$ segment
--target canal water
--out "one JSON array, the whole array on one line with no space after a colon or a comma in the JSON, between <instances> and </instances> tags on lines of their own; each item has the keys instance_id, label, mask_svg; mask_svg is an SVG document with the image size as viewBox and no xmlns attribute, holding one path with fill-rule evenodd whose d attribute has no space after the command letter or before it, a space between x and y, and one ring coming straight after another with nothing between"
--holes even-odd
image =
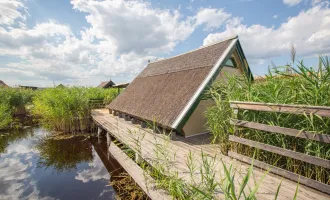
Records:
<instances>
[{"instance_id":1,"label":"canal water","mask_svg":"<svg viewBox=\"0 0 330 200\"><path fill-rule=\"evenodd\" d=\"M40 128L26 128L28 129L17 131L13 131L6 133L0 133L0 199L115 199L116 191L109 185L112 177L122 172L120 165L108 154L106 140L100 141L89 135L84 135L76 136L50 133L44 129Z\"/></svg>"}]
</instances>

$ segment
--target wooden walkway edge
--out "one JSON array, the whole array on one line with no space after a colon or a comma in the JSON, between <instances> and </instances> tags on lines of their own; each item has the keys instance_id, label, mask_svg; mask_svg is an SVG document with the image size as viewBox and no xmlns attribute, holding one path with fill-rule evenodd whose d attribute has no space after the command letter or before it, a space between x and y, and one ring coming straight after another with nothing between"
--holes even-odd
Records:
<instances>
[{"instance_id":1,"label":"wooden walkway edge","mask_svg":"<svg viewBox=\"0 0 330 200\"><path fill-rule=\"evenodd\" d=\"M157 189L155 181L151 176L145 173L141 167L140 167L131 159L118 147L112 142L110 144L109 151L125 170L134 180L140 187L151 199L156 200L169 200L173 199L166 191L161 189Z\"/></svg>"},{"instance_id":2,"label":"wooden walkway edge","mask_svg":"<svg viewBox=\"0 0 330 200\"><path fill-rule=\"evenodd\" d=\"M164 139L163 135L157 134L153 134L151 130L141 128L141 127L109 114L106 109L92 110L93 120L101 127L113 135L114 137L134 150L137 151L136 141L139 141L141 150L139 149L141 157L152 165L156 165L160 162L157 157L155 148L158 146L166 146L166 153L174 158L170 166L173 171L174 172L178 173L179 177L188 183L199 181L201 174L197 171L194 177L190 177L190 172L186 162L189 154L193 154L195 163L197 168L201 167L202 158L201 153L202 152L212 158L216 159L214 165L216 180L221 180L221 177L224 177L224 169L223 171L222 160L227 166L232 165L238 171L235 182L238 189L242 178L247 172L249 165L238 161L229 157L219 154L220 150L216 145L198 142L199 138L195 141L191 138L176 137L175 140L169 140ZM278 185L281 183L281 188L277 199L293 199L297 184L297 183L288 179L272 174L267 174L259 188L257 195L257 199L274 199ZM330 199L330 195L321 192L299 184L298 195L297 199L301 199L306 200L313 199L317 200ZM248 184L251 189L255 185L255 181L259 181L266 171L254 167L253 173L253 177ZM221 191L218 196L221 198Z\"/></svg>"}]
</instances>

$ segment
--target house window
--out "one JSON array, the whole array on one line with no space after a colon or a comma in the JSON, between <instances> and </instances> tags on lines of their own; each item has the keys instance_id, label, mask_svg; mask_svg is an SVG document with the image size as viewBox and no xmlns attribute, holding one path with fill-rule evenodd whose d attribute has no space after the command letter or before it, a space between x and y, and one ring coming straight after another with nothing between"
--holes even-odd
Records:
<instances>
[{"instance_id":1,"label":"house window","mask_svg":"<svg viewBox=\"0 0 330 200\"><path fill-rule=\"evenodd\" d=\"M237 68L236 62L235 62L234 58L231 58L227 60L226 65L226 66L230 67Z\"/></svg>"}]
</instances>

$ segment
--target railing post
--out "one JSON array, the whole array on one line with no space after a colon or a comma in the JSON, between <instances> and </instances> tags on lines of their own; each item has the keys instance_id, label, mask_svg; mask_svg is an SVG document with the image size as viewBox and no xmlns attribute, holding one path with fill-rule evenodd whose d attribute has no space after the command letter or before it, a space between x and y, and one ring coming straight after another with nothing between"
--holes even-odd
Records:
<instances>
[{"instance_id":1,"label":"railing post","mask_svg":"<svg viewBox=\"0 0 330 200\"><path fill-rule=\"evenodd\" d=\"M232 119L237 119L238 117L238 110L239 112L238 108L233 108ZM237 145L239 145L235 143L231 143L233 148L234 152L238 152ZM234 135L238 135L237 132L236 128L237 128L235 124L233 125L234 133L233 131ZM227 148L227 152L228 154L228 150ZM229 138L229 133L228 136ZM229 140L228 141L229 143Z\"/></svg>"}]
</instances>

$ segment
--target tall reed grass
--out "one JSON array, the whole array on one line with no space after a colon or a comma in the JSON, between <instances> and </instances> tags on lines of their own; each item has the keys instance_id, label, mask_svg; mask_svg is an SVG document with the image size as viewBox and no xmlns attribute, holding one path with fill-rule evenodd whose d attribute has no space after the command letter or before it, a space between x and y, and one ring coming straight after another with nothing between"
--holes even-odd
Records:
<instances>
[{"instance_id":1,"label":"tall reed grass","mask_svg":"<svg viewBox=\"0 0 330 200\"><path fill-rule=\"evenodd\" d=\"M28 89L8 88L0 88L0 129L4 129L9 127L12 122L14 121L14 117L12 116L17 112L15 111L21 110L25 111L25 107L27 104L31 104L34 93L33 91Z\"/></svg>"},{"instance_id":2,"label":"tall reed grass","mask_svg":"<svg viewBox=\"0 0 330 200\"><path fill-rule=\"evenodd\" d=\"M91 99L100 99L104 101L104 105L110 102L117 96L117 90L115 89L90 88L84 87L58 87L56 88L51 88L40 91L38 95L34 97L33 102L34 106L32 111L34 115L40 118L40 121L44 126L56 131L72 132L81 131L85 131L89 129L90 116L90 112L93 106L90 102Z\"/></svg>"},{"instance_id":3,"label":"tall reed grass","mask_svg":"<svg viewBox=\"0 0 330 200\"><path fill-rule=\"evenodd\" d=\"M228 83L221 82L217 83L209 92L216 101L216 106L209 109L206 113L209 128L214 136L214 142L220 142L224 154L228 149L232 149L233 145L229 144L228 139L228 135L233 133L233 128L230 124L230 118L232 111L229 106L229 101L233 100L238 101L245 101L286 104L296 104L326 106L330 106L330 63L328 57L320 57L318 67L309 67L300 62L295 66L285 66L291 70L280 71L277 68L272 71L263 79L253 82L241 77L229 77ZM239 111L238 115L239 119L263 123L271 125L306 130L318 134L330 134L330 119L316 115L299 115L254 111ZM240 129L239 134L242 137L271 145L281 147L314 156L330 160L330 145L328 144L282 135L248 129ZM272 164L296 173L319 181L330 185L330 173L327 169L293 159L280 156L276 154L258 150L256 154L256 159ZM242 145L237 145L237 149L239 153L249 156L253 155L254 149L250 147ZM288 71L295 72L290 74Z\"/></svg>"}]
</instances>

